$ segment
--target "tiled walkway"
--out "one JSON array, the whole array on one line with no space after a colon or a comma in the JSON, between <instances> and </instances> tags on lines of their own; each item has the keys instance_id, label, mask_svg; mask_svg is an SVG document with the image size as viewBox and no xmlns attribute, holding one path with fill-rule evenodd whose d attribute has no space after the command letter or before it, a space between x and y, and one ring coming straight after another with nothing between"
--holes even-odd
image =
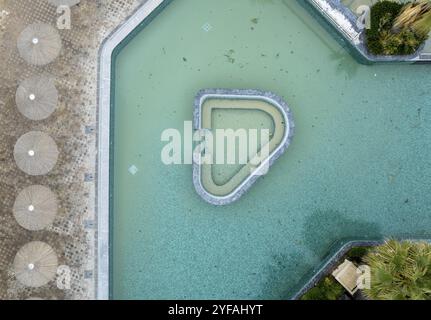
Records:
<instances>
[{"instance_id":1,"label":"tiled walkway","mask_svg":"<svg viewBox=\"0 0 431 320\"><path fill-rule=\"evenodd\" d=\"M99 48L102 40L140 4L142 0L81 0L80 4L71 8L71 29L58 30L62 41L61 55L54 61L43 67L32 67L20 57L16 45L18 36L24 28L37 21L49 24L55 27L58 16L57 9L46 0L0 0L0 93L0 203L0 299L25 299L32 297L47 299L95 299L96 266L95 257L97 218L95 203L96 187L97 70ZM59 264L69 270L70 286L59 286L58 278L39 288L27 287L16 279L13 267L14 258L20 248L31 241L42 241L47 243L55 250ZM18 193L27 186L36 184L47 186L58 196L59 210L52 225L41 231L28 231L19 225L11 212ZM57 164L49 174L44 176L28 176L17 168L13 155L14 144L20 136L31 130L42 131L49 134L57 143L60 153ZM55 80L55 85L59 93L59 102L56 110L48 119L41 121L30 121L20 114L15 103L15 94L19 83L28 78L40 74L48 75Z\"/></svg>"}]
</instances>

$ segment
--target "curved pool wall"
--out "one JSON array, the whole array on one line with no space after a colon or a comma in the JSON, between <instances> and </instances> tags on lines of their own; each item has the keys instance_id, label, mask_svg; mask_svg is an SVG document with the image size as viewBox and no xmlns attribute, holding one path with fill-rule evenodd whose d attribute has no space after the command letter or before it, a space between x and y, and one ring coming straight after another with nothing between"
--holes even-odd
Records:
<instances>
[{"instance_id":1,"label":"curved pool wall","mask_svg":"<svg viewBox=\"0 0 431 320\"><path fill-rule=\"evenodd\" d=\"M290 144L294 134L294 126L293 117L288 105L282 98L271 92L252 89L206 89L200 91L195 98L194 121L194 130L208 129L202 127L202 109L206 100L211 99L249 100L262 100L277 108L284 119L285 124L283 137L280 143L275 149L270 151L270 156L266 159L232 191L228 194L223 196L218 196L213 194L204 187L202 180L202 166L196 162L193 163L193 183L198 194L206 201L214 205L226 205L236 201L252 187L252 185L262 176L255 173L261 171L264 166L268 165L269 169L280 156L286 151Z\"/></svg>"},{"instance_id":2,"label":"curved pool wall","mask_svg":"<svg viewBox=\"0 0 431 320\"><path fill-rule=\"evenodd\" d=\"M110 257L112 249L110 236L113 225L109 222L112 217L112 208L111 203L113 180L111 176L113 144L111 137L114 129L113 117L114 113L113 90L114 65L112 63L121 49L125 47L130 40L161 11L164 6L172 1L149 1L139 8L136 12L124 25L119 27L114 34L105 41L100 54L99 93L99 121L98 144L99 151L98 158L98 185L97 189L98 221L98 237L97 264L98 268L97 281L97 299L108 299L112 294L112 288L110 284L113 269L110 265ZM406 213L409 219L407 224L402 220L405 226L401 229L387 225L383 236L397 236L398 238L421 239L429 237L429 230L427 220L418 207L414 206ZM297 281L298 285L296 289L291 286L288 297L295 298L299 296L293 292L303 292L304 286L311 282L310 278L325 266L326 262L322 255L320 264L312 263L321 267L309 268L309 272ZM335 243L326 252L325 256L331 256L338 251L340 247L352 240L343 240ZM421 221L422 229L413 226L416 218ZM417 198L418 203L428 207L430 205ZM376 236L367 236L368 232L365 232L366 239L374 239ZM336 231L341 234L337 239L343 239L344 232ZM319 238L325 242L324 247L329 247L325 238ZM398 72L399 77L404 77L404 72ZM403 219L396 213L395 219ZM364 238L358 234L354 239ZM320 212L315 218L319 221ZM371 232L371 234L381 234L378 232ZM413 204L406 199L405 203ZM332 220L337 219L339 212ZM354 231L346 233L351 235ZM379 71L385 72L380 67ZM340 218L343 222L345 217ZM411 152L407 154L415 154Z\"/></svg>"}]
</instances>

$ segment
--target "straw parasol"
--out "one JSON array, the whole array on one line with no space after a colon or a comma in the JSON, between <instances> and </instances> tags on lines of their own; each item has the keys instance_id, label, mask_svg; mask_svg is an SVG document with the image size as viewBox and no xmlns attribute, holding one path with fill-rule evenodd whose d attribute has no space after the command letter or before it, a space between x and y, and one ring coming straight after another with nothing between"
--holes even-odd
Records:
<instances>
[{"instance_id":1,"label":"straw parasol","mask_svg":"<svg viewBox=\"0 0 431 320\"><path fill-rule=\"evenodd\" d=\"M58 264L58 260L56 254L51 246L43 242L37 241L29 242L21 248L16 255L14 260L13 267L17 280L28 287L39 287L44 285L53 280L56 274Z\"/></svg>"},{"instance_id":2,"label":"straw parasol","mask_svg":"<svg viewBox=\"0 0 431 320\"><path fill-rule=\"evenodd\" d=\"M55 218L58 208L58 204L56 196L49 188L39 185L33 185L22 190L18 195L15 201L13 209L13 214L19 225L26 229L33 231L41 230L50 225Z\"/></svg>"},{"instance_id":3,"label":"straw parasol","mask_svg":"<svg viewBox=\"0 0 431 320\"><path fill-rule=\"evenodd\" d=\"M34 176L46 174L53 169L57 161L59 153L55 141L50 136L45 133L37 131L31 131L21 136L16 143L14 149L14 157L17 165L21 170L30 175L34 175Z\"/></svg>"},{"instance_id":4,"label":"straw parasol","mask_svg":"<svg viewBox=\"0 0 431 320\"><path fill-rule=\"evenodd\" d=\"M50 78L43 76L36 76L23 81L18 88L16 94L16 103L19 111L26 117L31 120L42 120L48 118L54 111L57 106L58 100L58 92L53 82Z\"/></svg>"},{"instance_id":5,"label":"straw parasol","mask_svg":"<svg viewBox=\"0 0 431 320\"><path fill-rule=\"evenodd\" d=\"M30 25L23 30L19 36L17 42L17 46L21 57L29 64L40 66L48 64L57 58L60 53L61 47L62 45L60 35L56 29L48 24L42 23L36 23Z\"/></svg>"},{"instance_id":6,"label":"straw parasol","mask_svg":"<svg viewBox=\"0 0 431 320\"><path fill-rule=\"evenodd\" d=\"M48 0L49 3L53 5L58 6L65 5L71 7L81 2L79 1L81 0Z\"/></svg>"}]
</instances>

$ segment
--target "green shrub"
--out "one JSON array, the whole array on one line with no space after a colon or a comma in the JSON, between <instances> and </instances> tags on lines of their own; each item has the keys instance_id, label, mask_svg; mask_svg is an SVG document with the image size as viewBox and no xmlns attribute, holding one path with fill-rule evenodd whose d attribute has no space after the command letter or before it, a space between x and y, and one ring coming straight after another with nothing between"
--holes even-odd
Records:
<instances>
[{"instance_id":1,"label":"green shrub","mask_svg":"<svg viewBox=\"0 0 431 320\"><path fill-rule=\"evenodd\" d=\"M367 35L372 36L378 36L381 31L385 30L389 30L391 29L396 18L400 13L403 7L403 5L399 3L391 1L381 1L374 4L371 8L371 29L367 29Z\"/></svg>"},{"instance_id":2,"label":"green shrub","mask_svg":"<svg viewBox=\"0 0 431 320\"><path fill-rule=\"evenodd\" d=\"M354 247L346 254L346 258L353 261L358 263L362 263L362 259L369 251L372 247Z\"/></svg>"},{"instance_id":3,"label":"green shrub","mask_svg":"<svg viewBox=\"0 0 431 320\"><path fill-rule=\"evenodd\" d=\"M379 55L385 54L385 43L381 41L384 34L390 33L393 24L396 18L401 11L403 5L395 2L389 1L382 1L377 3L371 7L371 28L366 30L366 41L368 49L372 54Z\"/></svg>"},{"instance_id":4,"label":"green shrub","mask_svg":"<svg viewBox=\"0 0 431 320\"><path fill-rule=\"evenodd\" d=\"M305 294L301 298L301 300L338 300L343 294L345 292L343 287L331 276L327 276L318 283L315 287L311 289Z\"/></svg>"}]
</instances>

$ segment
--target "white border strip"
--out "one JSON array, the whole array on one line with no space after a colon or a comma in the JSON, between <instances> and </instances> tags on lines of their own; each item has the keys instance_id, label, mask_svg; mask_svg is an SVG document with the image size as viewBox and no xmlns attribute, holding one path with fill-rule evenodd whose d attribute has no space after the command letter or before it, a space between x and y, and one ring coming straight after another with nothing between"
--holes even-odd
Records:
<instances>
[{"instance_id":1,"label":"white border strip","mask_svg":"<svg viewBox=\"0 0 431 320\"><path fill-rule=\"evenodd\" d=\"M110 252L109 247L110 213L110 147L110 126L111 120L110 116L111 102L111 71L112 55L115 48L146 18L158 7L166 0L147 0L142 6L106 39L102 46L100 51L98 88L99 86L98 100L99 104L98 115L98 155L97 204L97 263L96 299L105 300L109 299L110 289Z\"/></svg>"}]
</instances>

